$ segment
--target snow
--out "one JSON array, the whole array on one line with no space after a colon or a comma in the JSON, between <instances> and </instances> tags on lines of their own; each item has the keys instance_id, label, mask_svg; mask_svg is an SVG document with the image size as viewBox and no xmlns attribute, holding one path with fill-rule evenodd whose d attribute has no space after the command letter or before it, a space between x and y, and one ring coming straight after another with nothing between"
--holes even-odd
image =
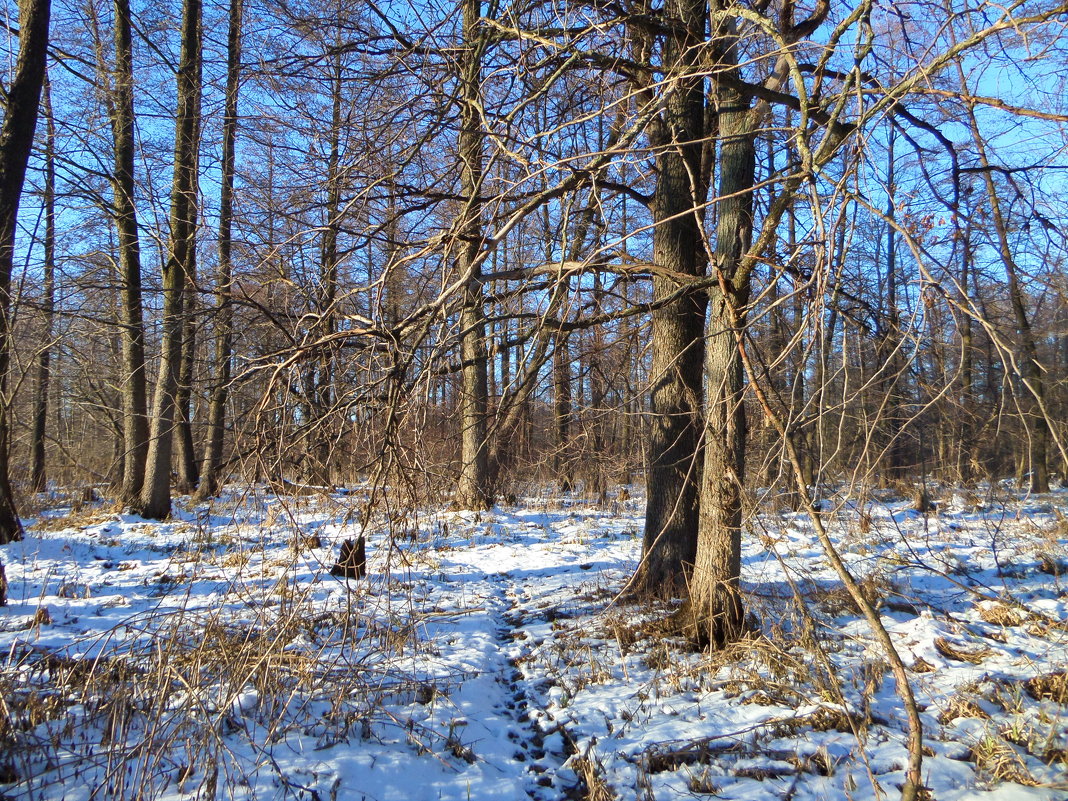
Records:
<instances>
[{"instance_id":1,"label":"snow","mask_svg":"<svg viewBox=\"0 0 1068 801\"><path fill-rule=\"evenodd\" d=\"M678 798L871 800L895 796L904 778L906 723L885 658L828 565L806 517L765 505L745 536L743 585L762 634L719 653L699 654L647 626L670 611L619 598L641 552L642 498L595 504L545 493L482 514L425 509L368 524L369 578L344 580L328 575L342 541L360 535L360 488L330 497L277 497L258 489L231 492L209 506L183 507L162 524L97 507L51 510L2 553L10 582L10 606L0 611L0 797L76 801L105 798L364 799L673 799ZM910 672L925 727L925 781L938 801L1023 801L1068 798L1068 736L1065 704L1028 681L1068 669L1068 492L1027 499L1000 489L982 507L949 489L938 513L920 516L899 499L833 499L823 517L849 566L875 602Z\"/></svg>"}]
</instances>

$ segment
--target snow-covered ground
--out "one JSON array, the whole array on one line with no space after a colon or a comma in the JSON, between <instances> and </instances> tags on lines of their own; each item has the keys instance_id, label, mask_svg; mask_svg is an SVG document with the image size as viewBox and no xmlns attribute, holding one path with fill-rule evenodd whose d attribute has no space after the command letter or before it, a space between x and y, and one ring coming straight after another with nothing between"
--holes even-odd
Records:
<instances>
[{"instance_id":1,"label":"snow-covered ground","mask_svg":"<svg viewBox=\"0 0 1068 801\"><path fill-rule=\"evenodd\" d=\"M720 653L702 654L657 636L653 624L666 611L617 599L641 551L642 499L611 500L604 508L547 492L486 513L427 511L369 523L369 577L348 580L329 575L341 542L361 531L362 495L281 498L250 489L158 524L97 507L49 512L1 554L10 580L10 604L0 616L0 799L347 799L372 801L572 799L874 799L897 796L905 763L905 721L885 659L830 568L805 517L769 507L752 520L744 542L744 589L762 634ZM839 547L870 595L910 669L925 727L925 781L937 801L1068 798L1068 493L1025 499L1002 490L983 499L947 491L931 516L910 511L905 501L873 498L861 507L842 499L824 516Z\"/></svg>"}]
</instances>

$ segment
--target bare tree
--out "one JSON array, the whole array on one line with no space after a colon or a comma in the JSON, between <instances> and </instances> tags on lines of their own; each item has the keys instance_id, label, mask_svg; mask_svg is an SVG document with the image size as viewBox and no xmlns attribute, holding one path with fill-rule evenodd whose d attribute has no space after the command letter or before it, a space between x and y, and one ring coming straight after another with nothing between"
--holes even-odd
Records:
<instances>
[{"instance_id":1,"label":"bare tree","mask_svg":"<svg viewBox=\"0 0 1068 801\"><path fill-rule=\"evenodd\" d=\"M480 31L480 0L461 0L463 47L459 65L460 119L459 148L462 205L458 238L457 270L464 285L460 320L462 386L460 396L461 470L457 488L457 501L462 508L485 509L491 501L487 430L488 397L487 380L486 329L479 254L482 241L482 202L484 146L483 142L481 92L482 61L486 39Z\"/></svg>"},{"instance_id":2,"label":"bare tree","mask_svg":"<svg viewBox=\"0 0 1068 801\"><path fill-rule=\"evenodd\" d=\"M235 174L235 148L238 124L238 103L241 74L241 59L243 0L231 0L229 9L226 82L224 111L218 242L218 265L215 290L216 306L214 321L215 349L213 382L209 401L207 427L198 494L200 498L211 497L218 492L225 434L226 406L232 373L233 325L233 274L232 259L233 237L233 197Z\"/></svg>"},{"instance_id":3,"label":"bare tree","mask_svg":"<svg viewBox=\"0 0 1068 801\"><path fill-rule=\"evenodd\" d=\"M22 538L22 526L17 513L9 476L10 442L10 424L6 393L6 383L12 345L10 341L11 279L16 243L18 213L27 166L33 145L41 93L46 73L46 56L49 30L50 0L22 0L19 4L19 50L13 77L6 93L5 113L0 132L0 545Z\"/></svg>"},{"instance_id":4,"label":"bare tree","mask_svg":"<svg viewBox=\"0 0 1068 801\"><path fill-rule=\"evenodd\" d=\"M142 492L148 447L147 378L145 364L145 338L143 314L141 253L135 199L135 159L136 155L131 11L128 0L114 0L114 46L115 50L113 96L108 108L113 140L114 162L112 177L114 215L118 238L119 279L121 288L120 316L122 348L122 391L123 451L121 498L126 505L137 502Z\"/></svg>"},{"instance_id":5,"label":"bare tree","mask_svg":"<svg viewBox=\"0 0 1068 801\"><path fill-rule=\"evenodd\" d=\"M52 109L48 77L46 69L41 104L41 108L46 127L44 149L45 167L45 180L42 198L45 221L45 230L43 239L44 277L42 305L43 325L43 342L38 355L33 400L31 444L32 451L31 486L34 492L43 492L46 488L46 442L51 361L54 331L55 305L55 259L56 255L55 172L55 122Z\"/></svg>"},{"instance_id":6,"label":"bare tree","mask_svg":"<svg viewBox=\"0 0 1068 801\"><path fill-rule=\"evenodd\" d=\"M181 56L178 71L178 110L176 122L174 168L171 203L169 251L164 269L163 332L161 346L161 359L151 419L151 432L143 488L137 511L146 518L163 519L169 515L171 507L171 461L182 353L183 328L188 308L186 298L193 275L197 218L197 154L199 143L201 86L201 0L184 0L181 35Z\"/></svg>"},{"instance_id":7,"label":"bare tree","mask_svg":"<svg viewBox=\"0 0 1068 801\"><path fill-rule=\"evenodd\" d=\"M647 504L639 589L676 594L684 590L696 557L701 465L699 442L702 430L704 330L707 297L700 291L679 292L678 280L703 277L707 262L703 240L703 221L709 178L705 153L709 134L701 49L707 35L708 4L703 0L669 0L663 9L670 32L664 41L664 99L658 100L650 87L642 92L645 104L662 104L661 112L651 120L648 137L656 153L657 179L651 206L653 222L653 262L665 272L653 278L654 299L660 302L652 313L650 399L646 476ZM651 57L652 44L643 36L643 57Z\"/></svg>"}]
</instances>

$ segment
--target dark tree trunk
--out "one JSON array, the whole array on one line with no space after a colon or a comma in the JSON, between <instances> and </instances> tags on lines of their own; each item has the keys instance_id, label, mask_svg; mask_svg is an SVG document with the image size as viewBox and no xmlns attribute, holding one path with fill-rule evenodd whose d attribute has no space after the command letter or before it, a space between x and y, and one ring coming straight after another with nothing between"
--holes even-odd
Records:
<instances>
[{"instance_id":1,"label":"dark tree trunk","mask_svg":"<svg viewBox=\"0 0 1068 801\"><path fill-rule=\"evenodd\" d=\"M186 304L185 298L191 278L188 272L193 263L197 214L197 156L200 108L201 68L201 0L184 0L181 59L178 74L178 109L176 129L174 174L171 197L171 232L169 252L163 274L163 326L160 367L153 407L151 432L144 484L137 512L148 519L163 519L170 514L171 502L170 476Z\"/></svg>"},{"instance_id":2,"label":"dark tree trunk","mask_svg":"<svg viewBox=\"0 0 1068 801\"><path fill-rule=\"evenodd\" d=\"M128 0L114 0L114 36L115 56L113 102L109 108L114 148L114 171L112 180L115 222L118 236L119 264L122 298L121 316L122 332L122 406L124 453L120 497L124 504L137 504L143 486L149 436L140 250L135 201L135 158L136 154L133 88L131 14Z\"/></svg>"},{"instance_id":3,"label":"dark tree trunk","mask_svg":"<svg viewBox=\"0 0 1068 801\"><path fill-rule=\"evenodd\" d=\"M52 111L49 82L46 73L43 86L42 109L46 124L44 208L45 225L44 242L44 296L42 300L43 326L43 341L38 358L33 404L31 485L34 492L42 492L47 488L46 465L46 441L51 363L52 341L54 334L55 276L55 127Z\"/></svg>"},{"instance_id":4,"label":"dark tree trunk","mask_svg":"<svg viewBox=\"0 0 1068 801\"><path fill-rule=\"evenodd\" d=\"M703 343L706 297L703 293L684 294L652 313L652 357L650 369L650 407L646 473L647 499L642 561L635 582L639 591L682 595L696 555L698 518L700 463L699 441L702 425L702 387ZM665 42L665 66L676 79L670 86L662 118L655 120L649 138L657 153L657 179L652 206L654 263L674 273L698 278L704 274L706 262L702 237L702 210L708 192L701 167L705 133L705 93L703 77L695 76L699 45L704 39L707 6L704 0L668 0L664 11L677 25L677 32ZM660 301L678 290L677 283L657 276L653 282L654 297Z\"/></svg>"},{"instance_id":5,"label":"dark tree trunk","mask_svg":"<svg viewBox=\"0 0 1068 801\"><path fill-rule=\"evenodd\" d=\"M6 95L5 114L0 133L0 545L23 538L23 529L17 513L9 476L10 443L9 412L5 400L8 368L10 360L10 290L16 240L18 211L28 162L33 146L40 96L45 77L50 11L50 0L19 0L19 49L14 75Z\"/></svg>"},{"instance_id":6,"label":"dark tree trunk","mask_svg":"<svg viewBox=\"0 0 1068 801\"><path fill-rule=\"evenodd\" d=\"M225 433L226 406L232 370L233 315L232 301L232 231L238 101L240 82L243 0L231 0L229 19L226 92L223 127L223 149L221 169L220 214L218 241L219 259L216 286L215 347L214 360L215 374L209 402L207 427L198 498L204 499L218 494Z\"/></svg>"}]
</instances>

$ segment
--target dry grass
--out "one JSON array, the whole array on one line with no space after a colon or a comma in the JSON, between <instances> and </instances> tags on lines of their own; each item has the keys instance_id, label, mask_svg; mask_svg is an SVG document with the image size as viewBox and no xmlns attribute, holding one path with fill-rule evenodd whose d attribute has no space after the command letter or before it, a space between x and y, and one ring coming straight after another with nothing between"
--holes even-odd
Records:
<instances>
[{"instance_id":1,"label":"dry grass","mask_svg":"<svg viewBox=\"0 0 1068 801\"><path fill-rule=\"evenodd\" d=\"M821 732L836 731L847 733L852 733L865 730L872 720L837 707L822 706L810 713L776 721L772 728L773 736L778 737L788 737L795 736L800 732L810 730Z\"/></svg>"},{"instance_id":2,"label":"dry grass","mask_svg":"<svg viewBox=\"0 0 1068 801\"><path fill-rule=\"evenodd\" d=\"M989 624L1010 627L1018 626L1025 622L1026 616L1022 611L1002 603L982 603L977 609L980 619Z\"/></svg>"},{"instance_id":3,"label":"dry grass","mask_svg":"<svg viewBox=\"0 0 1068 801\"><path fill-rule=\"evenodd\" d=\"M1023 759L1013 746L1006 742L1000 735L988 734L971 749L971 759L975 764L979 773L987 779L994 782L1012 782L1026 786L1039 786L1039 783L1029 771Z\"/></svg>"},{"instance_id":4,"label":"dry grass","mask_svg":"<svg viewBox=\"0 0 1068 801\"><path fill-rule=\"evenodd\" d=\"M616 795L614 791L604 778L604 768L595 757L587 754L580 756L575 756L569 763L579 778L579 784L572 792L568 793L568 798L578 801L615 801Z\"/></svg>"},{"instance_id":5,"label":"dry grass","mask_svg":"<svg viewBox=\"0 0 1068 801\"><path fill-rule=\"evenodd\" d=\"M73 508L64 515L40 517L30 528L35 531L46 532L56 532L71 529L83 529L91 526L114 521L116 515L121 511L121 507L116 505L102 506L95 505L91 506Z\"/></svg>"},{"instance_id":6,"label":"dry grass","mask_svg":"<svg viewBox=\"0 0 1068 801\"><path fill-rule=\"evenodd\" d=\"M1036 700L1051 700L1062 705L1068 705L1068 672L1060 671L1035 677L1025 683L1026 692Z\"/></svg>"},{"instance_id":7,"label":"dry grass","mask_svg":"<svg viewBox=\"0 0 1068 801\"><path fill-rule=\"evenodd\" d=\"M943 656L950 660L975 664L979 664L994 653L991 649L983 647L975 649L970 649L954 644L944 637L936 637L934 643L936 650Z\"/></svg>"},{"instance_id":8,"label":"dry grass","mask_svg":"<svg viewBox=\"0 0 1068 801\"><path fill-rule=\"evenodd\" d=\"M30 796L73 780L71 771L90 753L103 798L150 799L160 796L169 782L190 793L225 794L262 770L255 757L228 752L218 736L252 726L264 732L264 744L295 730L316 736L324 747L363 731L377 718L388 719L381 700L405 685L403 675L376 674L374 688L366 683L359 665L377 652L394 652L399 628L339 612L327 621L314 617L299 593L290 586L286 603L261 607L254 624L229 612L182 609L151 614L126 624L136 635L120 640L113 631L95 643L80 642L77 649L94 657L28 645L11 653L0 681L0 771L13 781L23 782ZM457 745L441 741L441 750L462 757ZM70 755L83 755L73 764Z\"/></svg>"},{"instance_id":9,"label":"dry grass","mask_svg":"<svg viewBox=\"0 0 1068 801\"><path fill-rule=\"evenodd\" d=\"M975 701L960 694L957 694L951 698L947 706L938 714L938 720L942 725L946 725L957 719L964 718L982 719L986 720L990 719L990 715Z\"/></svg>"},{"instance_id":10,"label":"dry grass","mask_svg":"<svg viewBox=\"0 0 1068 801\"><path fill-rule=\"evenodd\" d=\"M1039 571L1045 574L1057 577L1068 575L1068 563L1052 554L1043 552L1039 554Z\"/></svg>"},{"instance_id":11,"label":"dry grass","mask_svg":"<svg viewBox=\"0 0 1068 801\"><path fill-rule=\"evenodd\" d=\"M860 614L861 610L855 599L845 586L838 586L831 589L813 594L815 602L822 611L830 616L834 617L846 614ZM880 607L892 588L885 578L872 574L857 581L862 596L866 602L876 608Z\"/></svg>"}]
</instances>

